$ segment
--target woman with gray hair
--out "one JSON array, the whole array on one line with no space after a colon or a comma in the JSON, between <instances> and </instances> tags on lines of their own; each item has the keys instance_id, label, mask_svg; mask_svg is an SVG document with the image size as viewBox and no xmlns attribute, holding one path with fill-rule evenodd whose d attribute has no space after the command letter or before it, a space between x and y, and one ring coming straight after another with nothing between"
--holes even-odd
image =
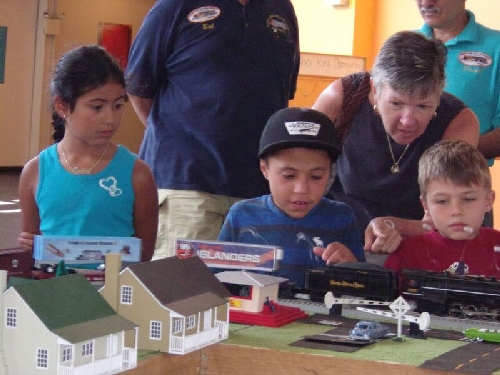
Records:
<instances>
[{"instance_id":1,"label":"woman with gray hair","mask_svg":"<svg viewBox=\"0 0 500 375\"><path fill-rule=\"evenodd\" d=\"M343 142L342 153L338 159L336 167L337 174L330 192L333 199L347 203L352 207L361 228L365 228L365 250L373 252L393 252L403 236L418 234L433 227L430 219L425 217L419 198L418 175L418 160L425 150L442 139L463 140L477 147L479 132L478 121L474 113L455 97L443 91L445 80L444 68L446 53L444 45L437 40L428 39L419 33L403 30L393 35L385 42L376 58L372 71L353 74L334 81L320 95L312 108L323 112L333 121Z\"/></svg>"}]
</instances>

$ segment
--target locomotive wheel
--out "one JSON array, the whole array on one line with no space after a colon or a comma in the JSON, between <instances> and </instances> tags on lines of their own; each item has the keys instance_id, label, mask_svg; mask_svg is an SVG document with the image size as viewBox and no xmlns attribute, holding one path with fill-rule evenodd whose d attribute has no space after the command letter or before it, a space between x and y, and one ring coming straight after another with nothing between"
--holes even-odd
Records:
<instances>
[{"instance_id":1,"label":"locomotive wheel","mask_svg":"<svg viewBox=\"0 0 500 375\"><path fill-rule=\"evenodd\" d=\"M458 303L453 303L451 304L450 305L449 310L448 312L450 316L457 317L463 317L463 311L464 307L462 304Z\"/></svg>"},{"instance_id":2,"label":"locomotive wheel","mask_svg":"<svg viewBox=\"0 0 500 375\"><path fill-rule=\"evenodd\" d=\"M466 318L473 319L478 317L478 310L476 306L474 305L466 305L463 310L463 314L464 318Z\"/></svg>"},{"instance_id":3,"label":"locomotive wheel","mask_svg":"<svg viewBox=\"0 0 500 375\"><path fill-rule=\"evenodd\" d=\"M500 321L500 309L495 309L491 311L491 318L494 320Z\"/></svg>"},{"instance_id":4,"label":"locomotive wheel","mask_svg":"<svg viewBox=\"0 0 500 375\"><path fill-rule=\"evenodd\" d=\"M479 319L486 320L491 320L493 316L491 311L486 307L481 307L479 310L479 316L478 314Z\"/></svg>"}]
</instances>

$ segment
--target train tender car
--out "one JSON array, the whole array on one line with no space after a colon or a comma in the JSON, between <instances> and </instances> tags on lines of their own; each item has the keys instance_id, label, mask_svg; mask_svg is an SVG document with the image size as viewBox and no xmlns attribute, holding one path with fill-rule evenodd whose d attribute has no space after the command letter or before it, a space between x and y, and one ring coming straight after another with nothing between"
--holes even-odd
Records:
<instances>
[{"instance_id":1,"label":"train tender car","mask_svg":"<svg viewBox=\"0 0 500 375\"><path fill-rule=\"evenodd\" d=\"M452 316L463 318L496 319L500 321L500 280L491 277L475 276L454 276L444 272L434 272L419 270L402 270L400 276L401 294L405 299L415 301L419 310L438 315L448 314Z\"/></svg>"},{"instance_id":2,"label":"train tender car","mask_svg":"<svg viewBox=\"0 0 500 375\"><path fill-rule=\"evenodd\" d=\"M341 263L322 269L311 269L306 272L306 288L310 296L310 301L322 302L326 293L331 290L335 297L348 296L380 301L391 301L395 299L399 296L398 282L396 275L391 271L377 265L363 262L355 262L351 263Z\"/></svg>"}]
</instances>

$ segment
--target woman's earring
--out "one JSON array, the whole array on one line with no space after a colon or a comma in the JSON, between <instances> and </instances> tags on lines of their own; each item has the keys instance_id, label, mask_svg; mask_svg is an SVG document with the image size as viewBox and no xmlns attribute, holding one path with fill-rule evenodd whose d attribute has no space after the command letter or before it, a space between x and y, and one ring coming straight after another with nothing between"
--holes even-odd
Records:
<instances>
[{"instance_id":1,"label":"woman's earring","mask_svg":"<svg viewBox=\"0 0 500 375\"><path fill-rule=\"evenodd\" d=\"M373 106L373 110L375 114L379 115L379 109L377 104L374 104Z\"/></svg>"},{"instance_id":2,"label":"woman's earring","mask_svg":"<svg viewBox=\"0 0 500 375\"><path fill-rule=\"evenodd\" d=\"M435 110L433 117L436 118L438 114L437 113Z\"/></svg>"}]
</instances>

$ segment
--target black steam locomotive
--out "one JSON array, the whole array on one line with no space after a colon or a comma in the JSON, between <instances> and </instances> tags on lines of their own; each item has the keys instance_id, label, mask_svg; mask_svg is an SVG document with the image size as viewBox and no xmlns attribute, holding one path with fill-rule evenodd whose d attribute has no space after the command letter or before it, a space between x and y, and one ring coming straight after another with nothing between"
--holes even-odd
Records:
<instances>
[{"instance_id":1,"label":"black steam locomotive","mask_svg":"<svg viewBox=\"0 0 500 375\"><path fill-rule=\"evenodd\" d=\"M335 297L350 296L366 300L391 301L395 299L400 295L407 300L415 303L418 311L438 315L449 315L462 318L491 319L500 320L500 280L491 277L473 276L457 276L444 272L440 273L420 270L404 270L398 274L377 265L366 263L343 263L323 269L311 269L306 274L306 287L311 301L322 302L326 293L330 291Z\"/></svg>"}]
</instances>

